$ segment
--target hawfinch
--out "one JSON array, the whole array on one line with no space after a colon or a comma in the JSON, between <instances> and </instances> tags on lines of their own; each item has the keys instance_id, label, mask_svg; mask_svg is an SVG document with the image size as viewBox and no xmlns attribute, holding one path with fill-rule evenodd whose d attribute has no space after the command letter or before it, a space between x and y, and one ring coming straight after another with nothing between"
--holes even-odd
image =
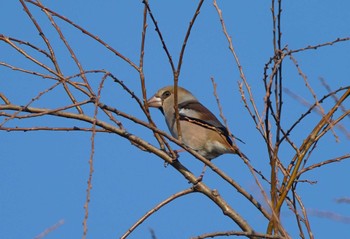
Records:
<instances>
[{"instance_id":1,"label":"hawfinch","mask_svg":"<svg viewBox=\"0 0 350 239\"><path fill-rule=\"evenodd\" d=\"M201 155L209 160L210 160L226 153L238 153L237 148L232 143L227 130L214 115L193 96L190 92L183 88L178 87L178 108L182 142L190 148L196 151ZM168 127L173 137L178 138L177 126L176 124L174 104L174 86L167 86L158 90L153 97L148 100L148 106L160 109L164 116Z\"/></svg>"}]
</instances>

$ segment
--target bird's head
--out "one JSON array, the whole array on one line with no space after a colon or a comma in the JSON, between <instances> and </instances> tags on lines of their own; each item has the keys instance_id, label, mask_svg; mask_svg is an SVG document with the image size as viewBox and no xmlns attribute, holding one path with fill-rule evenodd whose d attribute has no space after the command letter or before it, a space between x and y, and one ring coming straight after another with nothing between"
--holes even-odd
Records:
<instances>
[{"instance_id":1,"label":"bird's head","mask_svg":"<svg viewBox=\"0 0 350 239\"><path fill-rule=\"evenodd\" d=\"M174 103L174 87L172 86L167 86L158 90L147 102L149 107L159 108L162 112L164 106L167 105L171 106L173 109ZM180 104L187 101L193 100L197 100L189 91L181 87L177 87L178 91L177 90L178 96L178 104Z\"/></svg>"}]
</instances>

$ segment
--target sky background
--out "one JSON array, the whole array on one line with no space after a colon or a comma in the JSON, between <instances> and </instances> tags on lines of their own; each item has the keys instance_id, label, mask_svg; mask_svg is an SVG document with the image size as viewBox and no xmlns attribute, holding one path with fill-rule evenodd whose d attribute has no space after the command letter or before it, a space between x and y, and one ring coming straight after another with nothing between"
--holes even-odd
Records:
<instances>
[{"instance_id":1,"label":"sky background","mask_svg":"<svg viewBox=\"0 0 350 239\"><path fill-rule=\"evenodd\" d=\"M63 238L81 238L83 233L84 206L86 194L91 144L91 133L81 132L10 132L0 131L0 237L12 239L33 238L49 227L59 222L64 223L44 238L50 239ZM145 213L171 195L191 186L173 167L164 167L164 162L155 156L141 151L122 138L112 134L97 134L95 141L94 170L88 224L88 238L118 238ZM218 85L218 93L231 131L246 143L238 145L251 159L254 166L269 175L269 164L265 145L243 105L238 88L239 74L222 31L218 15L211 1L205 1L193 29L185 51L179 84L192 92L201 102L219 116L219 111L216 103L210 78L213 77ZM271 5L270 1L238 1L218 1L227 27L260 111L264 108L263 68L273 54ZM76 1L42 1L46 6L68 18L98 36L138 65L144 4L140 1ZM299 183L298 189L305 206L310 212L309 217L315 238L350 238L349 222L350 214L349 204L335 203L337 198L350 197L348 184L349 179L350 162L346 161L307 172L302 179L317 181L317 184ZM303 1L283 1L282 30L282 45L294 49L332 41L339 37L350 37L350 2L345 0ZM187 238L209 232L239 229L228 218L203 195L191 194L177 200L154 214L132 233L129 238L151 238L150 229L154 230L157 238ZM315 50L311 50L293 55L319 98L328 93L318 78L323 77L333 90L350 84L350 42L345 42ZM140 84L138 73L122 60L88 37L62 21L56 20L85 69L107 69L124 82L141 98ZM182 0L178 1L150 1L153 14L156 18L169 51L176 63L189 22L197 6L197 1ZM148 21L144 65L148 97L163 86L172 84L172 72L168 61L152 23ZM53 85L52 81L13 71L0 66L0 92L5 94L13 104L25 105L42 91ZM0 8L0 34L17 38L44 47L42 40L18 1L3 1ZM259 232L266 232L266 220L241 196L208 169L204 179L207 185L218 190L223 197ZM224 155L212 161L263 203L262 198L253 178L243 163L235 155ZM62 70L67 76L78 72L73 61L46 17L40 10L30 5L31 11L56 49L56 54ZM342 130L336 129L340 142L336 143L331 134L320 141L309 162L315 163L349 153L349 140ZM115 83L108 81L103 89L102 101L111 106L146 120L136 103ZM293 63L287 59L284 65L284 87L312 102L313 99ZM89 126L76 121L46 116L39 118L11 121L3 125L9 127L19 126L23 127L46 126L56 127ZM35 71L43 71L0 41L0 61ZM292 97L285 95L283 124L286 128L308 109ZM54 108L69 104L69 99L63 94L63 90L58 88L50 92L34 103L35 107ZM290 135L299 146L321 117L314 113ZM151 131L123 120L124 128L157 146ZM284 206L281 218L292 238L298 238L298 233L292 213ZM179 160L199 176L203 165L187 153L181 153ZM158 110L151 109L152 117L160 129L167 130L163 117ZM288 163L293 153L288 147L282 147L281 162ZM89 75L89 81L97 89L101 76ZM333 213L332 219L314 215L323 212ZM349 130L349 119L344 119L343 126ZM327 110L334 102L330 100L324 103ZM344 105L348 110L350 105L348 99Z\"/></svg>"}]
</instances>

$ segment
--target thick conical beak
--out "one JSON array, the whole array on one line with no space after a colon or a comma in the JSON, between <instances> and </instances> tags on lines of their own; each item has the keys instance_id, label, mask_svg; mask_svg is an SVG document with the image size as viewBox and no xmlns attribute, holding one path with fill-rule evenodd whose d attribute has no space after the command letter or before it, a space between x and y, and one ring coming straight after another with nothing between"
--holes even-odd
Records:
<instances>
[{"instance_id":1,"label":"thick conical beak","mask_svg":"<svg viewBox=\"0 0 350 239\"><path fill-rule=\"evenodd\" d=\"M150 100L149 98L147 102L149 107L160 108L162 107L162 102L161 98L154 96L150 98Z\"/></svg>"}]
</instances>

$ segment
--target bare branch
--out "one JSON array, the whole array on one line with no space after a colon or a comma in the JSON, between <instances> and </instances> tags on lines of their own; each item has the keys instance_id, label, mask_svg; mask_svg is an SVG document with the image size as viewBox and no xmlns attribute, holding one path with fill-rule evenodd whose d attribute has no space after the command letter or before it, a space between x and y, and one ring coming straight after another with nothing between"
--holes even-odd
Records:
<instances>
[{"instance_id":1,"label":"bare branch","mask_svg":"<svg viewBox=\"0 0 350 239\"><path fill-rule=\"evenodd\" d=\"M250 110L248 111L252 113L252 117L255 122L255 118L259 119L257 120L257 129L264 131L264 125L261 123L262 121L258 112L250 86L247 80L243 71L243 67L241 65L237 54L233 46L232 39L229 35L226 29L226 26L222 15L222 11L219 7L216 0L212 0L215 8L218 13L224 35L225 35L229 44L229 48L234 58L240 74L240 76L248 92L250 103L254 110ZM248 103L246 106L249 108Z\"/></svg>"},{"instance_id":2,"label":"bare branch","mask_svg":"<svg viewBox=\"0 0 350 239\"><path fill-rule=\"evenodd\" d=\"M158 23L155 18L153 14L149 5L148 0L143 0L142 2L147 8L148 12L155 27L155 31L156 31L162 44L164 50L167 56L173 73L177 72L176 71L175 68L170 52L169 52L164 39L158 25Z\"/></svg>"},{"instance_id":3,"label":"bare branch","mask_svg":"<svg viewBox=\"0 0 350 239\"><path fill-rule=\"evenodd\" d=\"M89 214L89 204L91 199L92 181L93 174L94 170L94 162L95 144L96 128L97 116L99 107L98 106L101 96L101 92L105 81L107 76L106 74L102 79L99 86L97 96L95 100L94 105L95 106L92 125L91 144L91 148L89 162L89 174L87 182L86 196L86 200L84 205L85 215L84 213L83 226L83 239L87 238L87 233L88 229L87 222Z\"/></svg>"},{"instance_id":4,"label":"bare branch","mask_svg":"<svg viewBox=\"0 0 350 239\"><path fill-rule=\"evenodd\" d=\"M316 209L310 209L309 208L308 213L312 216L329 219L330 220L340 222L347 224L350 224L350 217L341 215L334 212L328 211L324 211Z\"/></svg>"},{"instance_id":5,"label":"bare branch","mask_svg":"<svg viewBox=\"0 0 350 239\"><path fill-rule=\"evenodd\" d=\"M286 238L278 235L272 235L260 233L253 232L255 233L250 233L238 231L225 231L223 232L218 232L208 233L195 237L190 238L193 239L201 239L218 237L225 236L241 236L253 238L257 238L276 239L281 239Z\"/></svg>"},{"instance_id":6,"label":"bare branch","mask_svg":"<svg viewBox=\"0 0 350 239\"><path fill-rule=\"evenodd\" d=\"M338 203L343 203L350 204L350 198L348 197L343 197L341 198L337 198L335 201Z\"/></svg>"},{"instance_id":7,"label":"bare branch","mask_svg":"<svg viewBox=\"0 0 350 239\"><path fill-rule=\"evenodd\" d=\"M337 43L348 41L350 40L350 37L346 37L342 38L338 38L332 41L315 45L311 45L301 48L293 50L290 50L286 52L286 55L294 54L295 53L302 52L308 50L315 50L319 48L327 46L331 46Z\"/></svg>"},{"instance_id":8,"label":"bare branch","mask_svg":"<svg viewBox=\"0 0 350 239\"><path fill-rule=\"evenodd\" d=\"M76 28L80 31L98 42L103 46L112 52L117 56L126 62L136 70L139 71L139 69L136 64L131 61L131 60L120 53L108 44L99 38L98 36L91 33L84 28L75 23L67 18L48 8L37 3L32 0L25 0L25 1L34 5L48 12L54 16L59 18L64 21Z\"/></svg>"},{"instance_id":9,"label":"bare branch","mask_svg":"<svg viewBox=\"0 0 350 239\"><path fill-rule=\"evenodd\" d=\"M198 4L197 8L189 24L189 26L186 33L185 37L183 41L182 47L179 55L179 59L177 68L176 73L177 71L177 77L179 77L181 70L182 62L184 55L185 50L187 45L188 40L190 36L191 31L194 24L198 15L199 15L201 7L204 2L204 0L200 0Z\"/></svg>"},{"instance_id":10,"label":"bare branch","mask_svg":"<svg viewBox=\"0 0 350 239\"><path fill-rule=\"evenodd\" d=\"M85 128L79 127L73 126L75 127L0 127L0 130L7 131L7 132L18 131L28 132L29 131L67 131L65 132L72 131L76 131L89 132L93 131L93 129L89 128ZM112 133L112 132L102 129L94 129L94 131L95 131L99 133ZM1 113L0 115L1 117Z\"/></svg>"},{"instance_id":11,"label":"bare branch","mask_svg":"<svg viewBox=\"0 0 350 239\"><path fill-rule=\"evenodd\" d=\"M64 220L59 220L58 222L46 229L41 233L38 235L33 238L35 239L41 239L47 236L47 235L55 230L64 224Z\"/></svg>"},{"instance_id":12,"label":"bare branch","mask_svg":"<svg viewBox=\"0 0 350 239\"><path fill-rule=\"evenodd\" d=\"M346 159L348 159L350 158L350 154L347 154L333 159L331 159L317 163L305 168L301 169L298 173L298 177L302 175L302 174L306 172L322 166L333 163L340 162Z\"/></svg>"},{"instance_id":13,"label":"bare branch","mask_svg":"<svg viewBox=\"0 0 350 239\"><path fill-rule=\"evenodd\" d=\"M297 157L296 163L290 176L291 177L284 177L283 184L284 185L286 185L281 188L281 194L277 204L277 210L281 210L280 209L295 179L297 178L299 169L303 159L310 148L317 142L316 139L317 135L319 134L322 129L327 123L334 113L350 94L350 89L348 89L339 99L339 100L328 112L316 125L310 134L303 142L299 149L300 153L299 155L295 155L293 159Z\"/></svg>"},{"instance_id":14,"label":"bare branch","mask_svg":"<svg viewBox=\"0 0 350 239\"><path fill-rule=\"evenodd\" d=\"M142 217L132 226L128 229L126 233L125 232L121 238L122 239L124 239L128 237L130 233L131 233L140 225L149 217L159 210L164 206L168 204L174 200L181 197L189 194L195 192L194 188L192 187L187 189L186 189L179 192L171 196L160 203L149 211Z\"/></svg>"}]
</instances>

